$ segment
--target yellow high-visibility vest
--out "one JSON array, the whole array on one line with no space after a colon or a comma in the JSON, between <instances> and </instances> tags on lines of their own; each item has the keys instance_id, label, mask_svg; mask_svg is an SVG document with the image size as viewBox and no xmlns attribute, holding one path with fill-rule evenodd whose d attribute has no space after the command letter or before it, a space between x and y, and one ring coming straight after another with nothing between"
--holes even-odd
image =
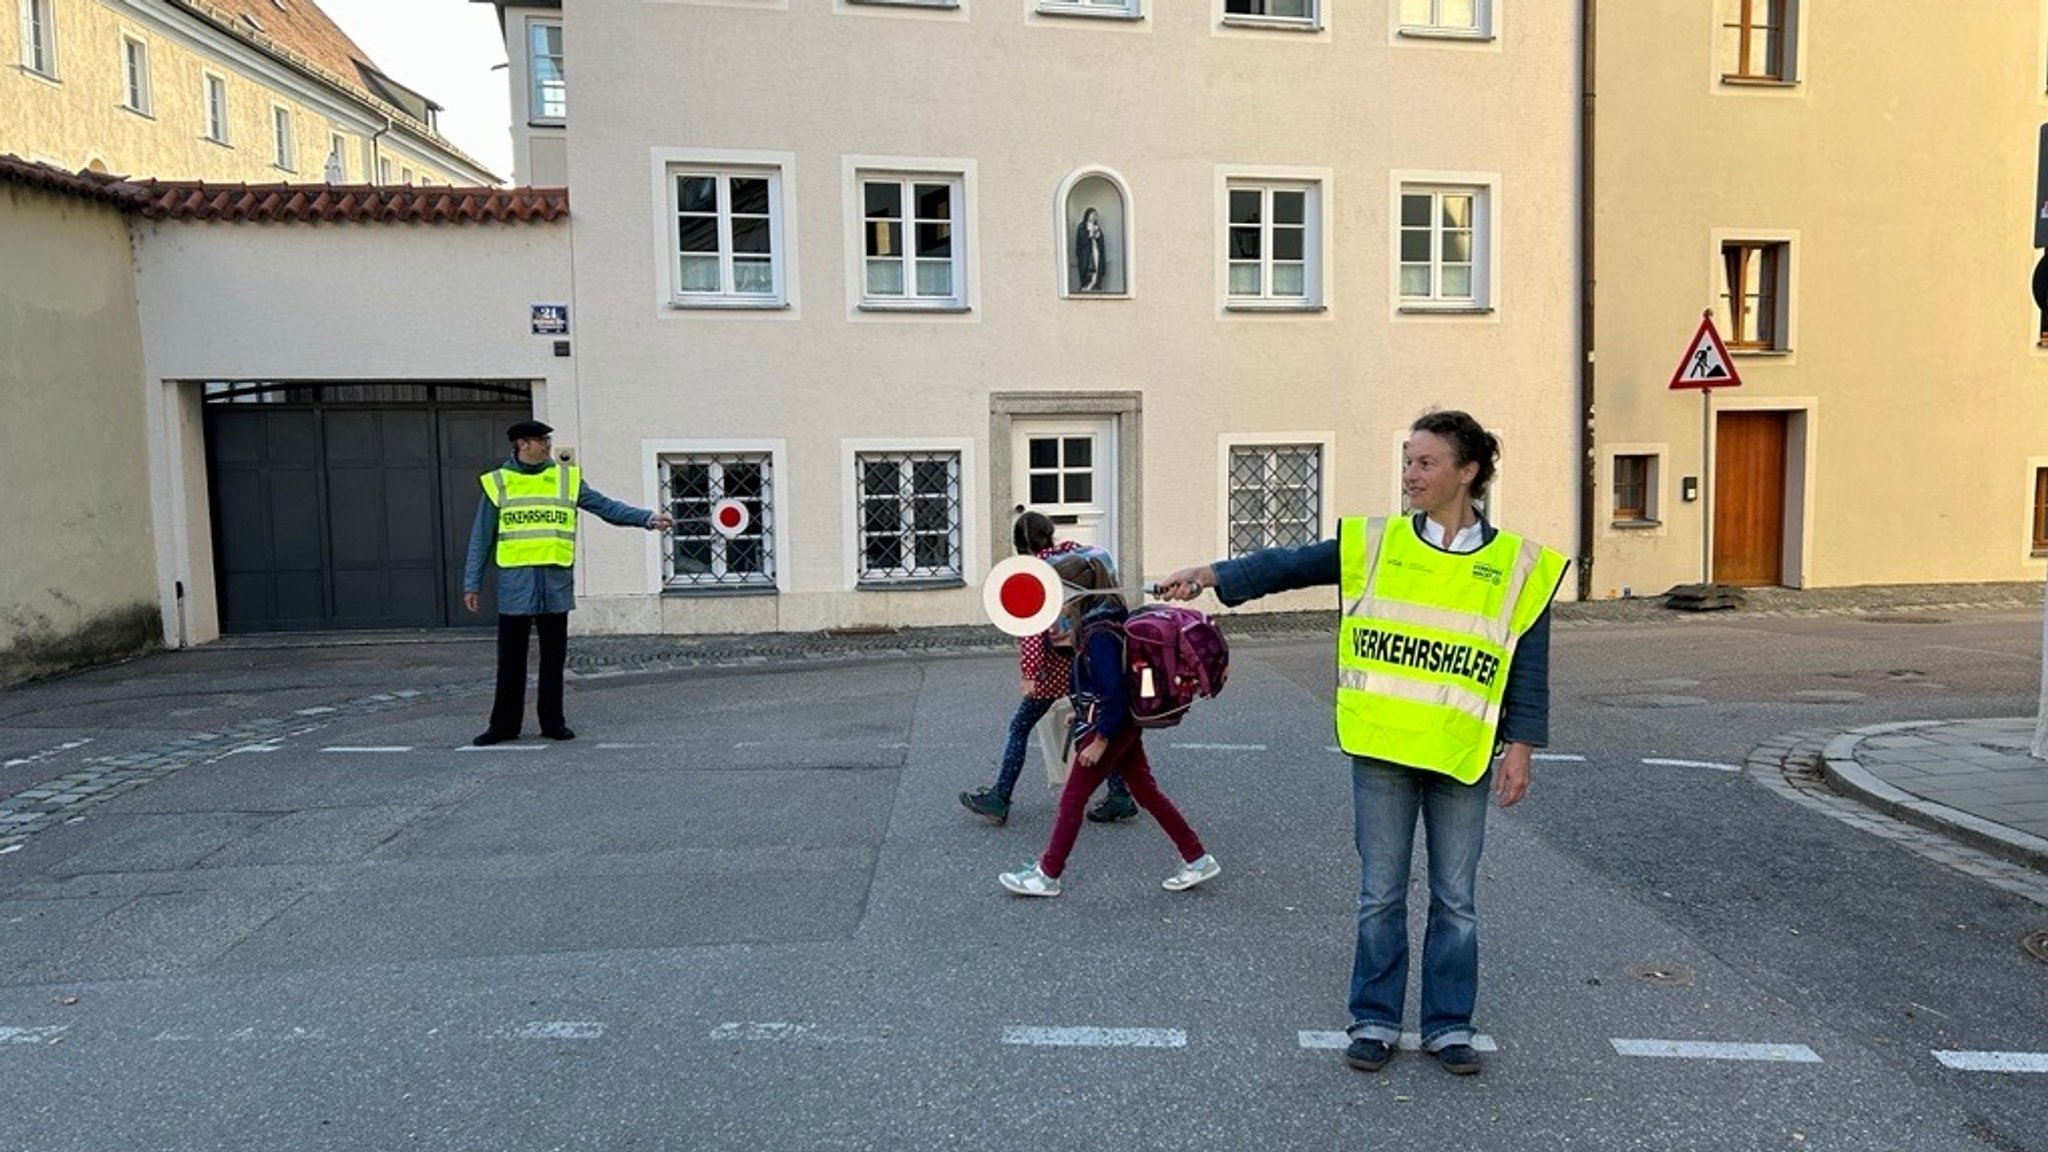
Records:
<instances>
[{"instance_id":1,"label":"yellow high-visibility vest","mask_svg":"<svg viewBox=\"0 0 2048 1152\"><path fill-rule=\"evenodd\" d=\"M553 464L538 473L525 473L506 467L483 474L480 478L486 497L497 509L497 536L495 560L500 569L539 566L571 567L574 563L577 517L576 500L581 490L579 469L572 465Z\"/></svg>"},{"instance_id":2,"label":"yellow high-visibility vest","mask_svg":"<svg viewBox=\"0 0 2048 1152\"><path fill-rule=\"evenodd\" d=\"M1562 554L1504 531L1473 553L1451 553L1423 541L1409 516L1390 518L1344 518L1339 524L1341 618L1337 650L1336 726L1340 745L1346 753L1447 774L1468 785L1483 777L1491 761L1506 682L1518 641L1539 618L1557 592L1569 562Z\"/></svg>"}]
</instances>

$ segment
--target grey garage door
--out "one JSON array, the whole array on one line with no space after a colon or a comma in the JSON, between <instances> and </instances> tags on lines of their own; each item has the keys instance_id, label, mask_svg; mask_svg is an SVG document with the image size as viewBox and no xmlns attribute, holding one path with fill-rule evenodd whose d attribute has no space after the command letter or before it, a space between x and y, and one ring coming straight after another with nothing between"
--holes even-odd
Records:
<instances>
[{"instance_id":1,"label":"grey garage door","mask_svg":"<svg viewBox=\"0 0 2048 1152\"><path fill-rule=\"evenodd\" d=\"M205 411L217 587L223 632L440 627L493 621L495 612L488 580L481 612L471 617L460 607L460 584L470 528L481 491L476 478L507 455L504 427L532 412L523 385L381 383L301 385L210 385Z\"/></svg>"}]
</instances>

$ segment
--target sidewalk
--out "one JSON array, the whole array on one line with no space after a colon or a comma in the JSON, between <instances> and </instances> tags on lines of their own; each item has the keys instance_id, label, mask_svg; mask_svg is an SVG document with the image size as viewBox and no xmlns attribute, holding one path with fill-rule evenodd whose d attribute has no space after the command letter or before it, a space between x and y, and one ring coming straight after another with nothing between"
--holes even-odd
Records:
<instances>
[{"instance_id":1,"label":"sidewalk","mask_svg":"<svg viewBox=\"0 0 2048 1152\"><path fill-rule=\"evenodd\" d=\"M2033 717L1950 721L1922 721L1873 725L1844 732L1828 742L1822 760L1823 774L1836 789L1901 820L1944 833L2005 859L2048 873L2048 763L2028 754L2035 723Z\"/></svg>"}]
</instances>

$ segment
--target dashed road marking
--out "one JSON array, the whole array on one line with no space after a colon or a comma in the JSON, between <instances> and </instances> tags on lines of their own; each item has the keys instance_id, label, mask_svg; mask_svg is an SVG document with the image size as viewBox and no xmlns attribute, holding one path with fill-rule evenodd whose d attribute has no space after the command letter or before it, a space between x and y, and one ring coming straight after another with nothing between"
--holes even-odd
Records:
<instances>
[{"instance_id":1,"label":"dashed road marking","mask_svg":"<svg viewBox=\"0 0 2048 1152\"><path fill-rule=\"evenodd\" d=\"M1740 766L1731 764L1679 759L1645 758L1640 762L1649 766L1663 766L1689 768L1701 768L1727 772L1741 772Z\"/></svg>"},{"instance_id":2,"label":"dashed road marking","mask_svg":"<svg viewBox=\"0 0 2048 1152\"><path fill-rule=\"evenodd\" d=\"M52 1043L65 1033L67 1026L0 1026L0 1045L35 1045Z\"/></svg>"},{"instance_id":3,"label":"dashed road marking","mask_svg":"<svg viewBox=\"0 0 2048 1152\"><path fill-rule=\"evenodd\" d=\"M533 1021L514 1026L500 1034L507 1038L533 1040L598 1040L605 1034L605 1024L595 1021Z\"/></svg>"},{"instance_id":4,"label":"dashed road marking","mask_svg":"<svg viewBox=\"0 0 2048 1152\"><path fill-rule=\"evenodd\" d=\"M538 752L546 750L546 745L534 744L501 743L499 744L480 746L472 744L458 745L454 750L460 752L479 752L483 753L504 752Z\"/></svg>"},{"instance_id":5,"label":"dashed road marking","mask_svg":"<svg viewBox=\"0 0 2048 1152\"><path fill-rule=\"evenodd\" d=\"M1931 1053L1942 1066L1955 1070L1977 1072L2022 1073L2048 1073L2048 1053L1977 1051L1950 1051L1936 1050Z\"/></svg>"},{"instance_id":6,"label":"dashed road marking","mask_svg":"<svg viewBox=\"0 0 2048 1152\"><path fill-rule=\"evenodd\" d=\"M412 752L412 746L330 746L319 749L323 753L350 754L394 754Z\"/></svg>"},{"instance_id":7,"label":"dashed road marking","mask_svg":"<svg viewBox=\"0 0 2048 1152\"><path fill-rule=\"evenodd\" d=\"M1177 1029L1077 1027L1048 1027L1011 1025L1003 1028L1002 1043L1012 1045L1063 1047L1104 1047L1183 1048L1187 1042L1187 1032Z\"/></svg>"},{"instance_id":8,"label":"dashed road marking","mask_svg":"<svg viewBox=\"0 0 2048 1152\"><path fill-rule=\"evenodd\" d=\"M1532 754L1531 759L1540 762L1562 762L1583 763L1587 760L1586 756L1575 754L1552 753L1538 752Z\"/></svg>"},{"instance_id":9,"label":"dashed road marking","mask_svg":"<svg viewBox=\"0 0 2048 1152\"><path fill-rule=\"evenodd\" d=\"M1618 1054L1624 1056L1797 1063L1821 1063L1820 1057L1804 1044L1743 1043L1613 1038L1610 1042Z\"/></svg>"},{"instance_id":10,"label":"dashed road marking","mask_svg":"<svg viewBox=\"0 0 2048 1152\"><path fill-rule=\"evenodd\" d=\"M1247 752L1262 752L1268 750L1268 746L1263 744L1201 743L1174 743L1167 746L1172 749L1189 750Z\"/></svg>"},{"instance_id":11,"label":"dashed road marking","mask_svg":"<svg viewBox=\"0 0 2048 1152\"><path fill-rule=\"evenodd\" d=\"M1312 1031L1304 1030L1297 1033L1299 1047L1304 1049L1321 1050L1341 1050L1347 1047L1351 1038L1345 1031ZM1483 1052L1498 1052L1497 1042L1488 1034L1475 1034L1470 1043L1475 1050ZM1397 1046L1404 1051L1421 1051L1421 1041L1419 1032L1403 1032Z\"/></svg>"},{"instance_id":12,"label":"dashed road marking","mask_svg":"<svg viewBox=\"0 0 2048 1152\"><path fill-rule=\"evenodd\" d=\"M14 767L32 764L83 746L92 742L92 738L83 738L66 742L51 748L43 749L25 756L6 760L0 767Z\"/></svg>"}]
</instances>

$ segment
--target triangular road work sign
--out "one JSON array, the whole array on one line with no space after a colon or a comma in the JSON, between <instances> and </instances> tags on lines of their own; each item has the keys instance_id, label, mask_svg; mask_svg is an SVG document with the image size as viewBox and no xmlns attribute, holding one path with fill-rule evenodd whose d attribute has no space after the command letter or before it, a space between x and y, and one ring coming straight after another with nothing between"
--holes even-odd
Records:
<instances>
[{"instance_id":1,"label":"triangular road work sign","mask_svg":"<svg viewBox=\"0 0 2048 1152\"><path fill-rule=\"evenodd\" d=\"M1673 390L1696 389L1706 390L1740 386L1741 382L1725 347L1713 324L1712 316L1709 312L1703 318L1700 326L1680 361L1669 386Z\"/></svg>"}]
</instances>

